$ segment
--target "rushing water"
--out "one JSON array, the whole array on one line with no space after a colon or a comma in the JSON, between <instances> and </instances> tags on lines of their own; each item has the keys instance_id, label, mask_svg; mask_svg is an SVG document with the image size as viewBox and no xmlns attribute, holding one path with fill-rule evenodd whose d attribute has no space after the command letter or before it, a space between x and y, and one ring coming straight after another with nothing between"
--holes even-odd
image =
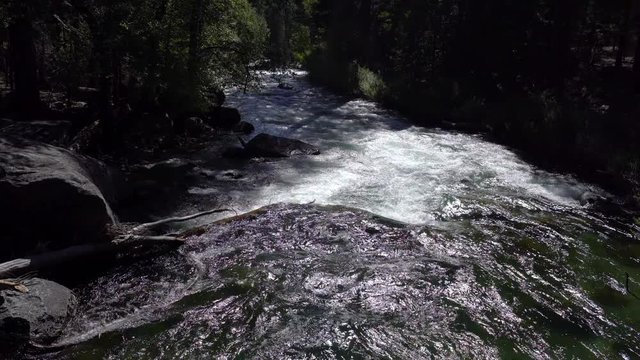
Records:
<instances>
[{"instance_id":1,"label":"rushing water","mask_svg":"<svg viewBox=\"0 0 640 360\"><path fill-rule=\"evenodd\" d=\"M242 211L277 203L308 204L271 206L254 216L214 225L191 237L179 254L171 254L134 266L115 270L77 291L83 307L60 342L64 350L46 355L51 358L282 359L565 358L640 358L640 299L626 293L625 274L630 274L629 287L640 295L640 240L635 238L640 229L627 214L608 201L606 192L566 176L542 171L520 159L513 151L476 136L414 127L396 114L365 100L349 100L308 84L299 73L290 80L295 90L277 89L277 82L265 76L265 88L252 94L233 94L229 100L261 132L301 139L319 146L323 152L320 156L238 164L234 167L252 177L225 184L204 180L188 189L189 203L208 202L213 197ZM209 174L220 167L207 159L214 150L198 154L201 173Z\"/></svg>"}]
</instances>

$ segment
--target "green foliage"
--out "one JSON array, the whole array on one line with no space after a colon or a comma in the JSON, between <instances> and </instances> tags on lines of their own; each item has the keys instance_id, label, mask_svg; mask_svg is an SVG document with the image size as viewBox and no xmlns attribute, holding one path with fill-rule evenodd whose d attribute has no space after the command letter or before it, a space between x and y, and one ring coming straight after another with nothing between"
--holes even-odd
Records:
<instances>
[{"instance_id":1,"label":"green foliage","mask_svg":"<svg viewBox=\"0 0 640 360\"><path fill-rule=\"evenodd\" d=\"M294 30L292 34L290 42L294 61L299 64L304 64L309 57L312 53L313 46L312 41L310 27L298 24Z\"/></svg>"},{"instance_id":2,"label":"green foliage","mask_svg":"<svg viewBox=\"0 0 640 360\"><path fill-rule=\"evenodd\" d=\"M386 85L380 76L367 68L357 65L357 79L359 92L366 97L370 99L378 100L382 100L385 98L387 89Z\"/></svg>"},{"instance_id":3,"label":"green foliage","mask_svg":"<svg viewBox=\"0 0 640 360\"><path fill-rule=\"evenodd\" d=\"M207 95L211 90L234 85L248 86L254 80L250 65L262 59L269 34L266 22L248 0L196 0L182 1L160 0L75 0L62 3L39 2L29 7L38 36L38 48L46 49L42 55L51 86L66 91L70 97L78 86L98 86L100 77L110 79L114 103L125 100L133 105L140 103L147 106L160 103L178 113L206 110L212 104ZM0 18L5 27L9 21L8 6L3 3L0 7ZM126 100L120 90L123 86L127 87Z\"/></svg>"}]
</instances>

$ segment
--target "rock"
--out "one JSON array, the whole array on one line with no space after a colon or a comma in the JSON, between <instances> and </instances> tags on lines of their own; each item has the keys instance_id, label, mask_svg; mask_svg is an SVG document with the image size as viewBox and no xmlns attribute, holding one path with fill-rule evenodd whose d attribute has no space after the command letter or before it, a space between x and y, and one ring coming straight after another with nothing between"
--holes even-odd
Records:
<instances>
[{"instance_id":1,"label":"rock","mask_svg":"<svg viewBox=\"0 0 640 360\"><path fill-rule=\"evenodd\" d=\"M67 150L50 145L19 138L0 138L0 166L5 174L0 180L0 227L3 233L0 242L2 249L0 260L28 254L38 250L53 250L79 244L105 240L105 228L117 221L110 206L118 201L122 185L118 173L97 160L77 155Z\"/></svg>"},{"instance_id":2,"label":"rock","mask_svg":"<svg viewBox=\"0 0 640 360\"><path fill-rule=\"evenodd\" d=\"M229 170L222 173L222 177L223 179L227 179L238 180L244 178L244 175L241 173L235 170Z\"/></svg>"},{"instance_id":3,"label":"rock","mask_svg":"<svg viewBox=\"0 0 640 360\"><path fill-rule=\"evenodd\" d=\"M445 129L463 132L470 133L477 133L482 132L487 130L483 124L477 122L463 121L456 122L448 121L442 121L442 125Z\"/></svg>"},{"instance_id":4,"label":"rock","mask_svg":"<svg viewBox=\"0 0 640 360\"><path fill-rule=\"evenodd\" d=\"M201 134L206 131L207 126L201 118L197 117L189 117L184 122L184 129L187 134L191 136L196 136Z\"/></svg>"},{"instance_id":5,"label":"rock","mask_svg":"<svg viewBox=\"0 0 640 360\"><path fill-rule=\"evenodd\" d=\"M233 130L235 126L239 124L241 120L241 115L238 109L226 107L218 107L213 110L211 114L210 125L216 128L219 128L227 130Z\"/></svg>"},{"instance_id":6,"label":"rock","mask_svg":"<svg viewBox=\"0 0 640 360\"><path fill-rule=\"evenodd\" d=\"M196 166L194 164L183 159L175 158L139 167L134 169L133 178L140 182L145 182L152 181L161 184L171 184L184 181L184 180L192 171Z\"/></svg>"},{"instance_id":7,"label":"rock","mask_svg":"<svg viewBox=\"0 0 640 360\"><path fill-rule=\"evenodd\" d=\"M282 82L283 83L279 83L278 86L279 89L288 90L293 90L294 88L291 84Z\"/></svg>"},{"instance_id":8,"label":"rock","mask_svg":"<svg viewBox=\"0 0 640 360\"><path fill-rule=\"evenodd\" d=\"M584 193L580 195L579 200L581 205L583 206L592 205L599 201L603 200L604 199L600 196L591 192L587 191L584 192Z\"/></svg>"},{"instance_id":9,"label":"rock","mask_svg":"<svg viewBox=\"0 0 640 360\"><path fill-rule=\"evenodd\" d=\"M234 129L234 132L243 134L248 135L254 132L255 131L255 127L250 123L243 121L242 121L236 125Z\"/></svg>"},{"instance_id":10,"label":"rock","mask_svg":"<svg viewBox=\"0 0 640 360\"><path fill-rule=\"evenodd\" d=\"M65 109L66 107L65 103L61 101L56 101L51 104L50 107L52 110L56 110L61 111Z\"/></svg>"},{"instance_id":11,"label":"rock","mask_svg":"<svg viewBox=\"0 0 640 360\"><path fill-rule=\"evenodd\" d=\"M92 123L86 126L80 130L72 140L69 148L75 152L82 153L93 153L97 151L99 140L102 136L102 127L99 120L97 120Z\"/></svg>"},{"instance_id":12,"label":"rock","mask_svg":"<svg viewBox=\"0 0 640 360\"><path fill-rule=\"evenodd\" d=\"M24 293L13 290L0 290L0 338L15 341L33 341L39 343L50 343L61 335L74 311L77 304L76 298L70 290L63 286L47 280L35 278L23 282L30 292Z\"/></svg>"},{"instance_id":13,"label":"rock","mask_svg":"<svg viewBox=\"0 0 640 360\"><path fill-rule=\"evenodd\" d=\"M215 87L207 91L205 91L205 95L209 102L215 106L221 106L225 103L226 99L226 95L222 89Z\"/></svg>"},{"instance_id":14,"label":"rock","mask_svg":"<svg viewBox=\"0 0 640 360\"><path fill-rule=\"evenodd\" d=\"M245 150L253 157L289 157L295 155L316 155L320 154L320 150L311 145L298 140L279 137L263 133L261 133L245 144Z\"/></svg>"},{"instance_id":15,"label":"rock","mask_svg":"<svg viewBox=\"0 0 640 360\"><path fill-rule=\"evenodd\" d=\"M70 121L21 121L0 129L0 136L17 136L32 140L54 145L59 146L66 146L70 141L70 135L72 124Z\"/></svg>"}]
</instances>

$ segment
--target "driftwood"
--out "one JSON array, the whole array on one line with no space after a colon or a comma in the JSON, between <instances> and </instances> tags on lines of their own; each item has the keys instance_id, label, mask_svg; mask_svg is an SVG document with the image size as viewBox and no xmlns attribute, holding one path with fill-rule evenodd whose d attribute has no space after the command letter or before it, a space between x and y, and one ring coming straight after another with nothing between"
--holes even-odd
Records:
<instances>
[{"instance_id":1,"label":"driftwood","mask_svg":"<svg viewBox=\"0 0 640 360\"><path fill-rule=\"evenodd\" d=\"M229 209L216 209L182 217L174 217L139 225L124 234L115 234L111 242L80 245L61 250L25 258L17 259L0 264L0 279L16 278L34 272L55 267L65 263L89 257L104 255L113 255L135 247L146 246L153 246L158 244L173 245L183 245L183 240L178 236L163 235L159 236L147 236L141 234L164 224L187 221L211 214L234 211ZM25 289L19 287L20 283L8 280L0 280L0 288L10 287L19 291Z\"/></svg>"},{"instance_id":2,"label":"driftwood","mask_svg":"<svg viewBox=\"0 0 640 360\"><path fill-rule=\"evenodd\" d=\"M187 216L181 217L175 217L164 219L158 221L142 224L137 226L132 229L131 234L139 234L145 231L147 231L156 227L170 223L183 222L191 220L208 215L217 213L228 212L235 212L234 210L228 209L217 209L213 210L210 210L195 214Z\"/></svg>"},{"instance_id":3,"label":"driftwood","mask_svg":"<svg viewBox=\"0 0 640 360\"><path fill-rule=\"evenodd\" d=\"M181 239L173 237L157 237L131 236L131 237L117 241L106 243L100 243L81 245L26 258L17 259L0 264L0 279L7 278L15 278L32 272L55 267L62 264L88 257L113 254L138 246L150 246L159 244L180 245L184 242Z\"/></svg>"},{"instance_id":4,"label":"driftwood","mask_svg":"<svg viewBox=\"0 0 640 360\"><path fill-rule=\"evenodd\" d=\"M23 293L28 293L29 289L23 284L19 282L12 280L0 280L0 290L5 289L7 289L17 291Z\"/></svg>"}]
</instances>

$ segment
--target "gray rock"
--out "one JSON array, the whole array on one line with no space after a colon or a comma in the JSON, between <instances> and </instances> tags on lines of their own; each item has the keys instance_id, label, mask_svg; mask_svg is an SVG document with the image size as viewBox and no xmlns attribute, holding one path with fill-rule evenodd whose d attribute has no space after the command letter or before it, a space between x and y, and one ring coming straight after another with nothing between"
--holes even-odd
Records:
<instances>
[{"instance_id":1,"label":"gray rock","mask_svg":"<svg viewBox=\"0 0 640 360\"><path fill-rule=\"evenodd\" d=\"M234 132L242 134L248 135L254 132L255 131L255 127L250 123L243 121L242 121L236 125L234 129Z\"/></svg>"},{"instance_id":2,"label":"gray rock","mask_svg":"<svg viewBox=\"0 0 640 360\"><path fill-rule=\"evenodd\" d=\"M226 180L229 179L233 180L237 180L241 179L245 177L244 174L241 173L235 170L230 170L223 172L221 175L222 179Z\"/></svg>"},{"instance_id":3,"label":"gray rock","mask_svg":"<svg viewBox=\"0 0 640 360\"><path fill-rule=\"evenodd\" d=\"M60 336L70 318L73 314L77 303L76 298L70 290L63 286L47 280L34 278L23 282L30 292L24 293L13 290L0 290L0 338L11 340L33 341L40 343L50 343Z\"/></svg>"},{"instance_id":4,"label":"gray rock","mask_svg":"<svg viewBox=\"0 0 640 360\"><path fill-rule=\"evenodd\" d=\"M178 158L173 158L167 160L137 167L132 170L131 179L134 185L134 191L137 195L150 194L168 191L167 186L183 185L189 177L193 175L196 167L194 163Z\"/></svg>"},{"instance_id":5,"label":"gray rock","mask_svg":"<svg viewBox=\"0 0 640 360\"><path fill-rule=\"evenodd\" d=\"M39 250L52 250L106 239L104 229L117 221L110 206L117 201L119 184L117 172L96 160L78 155L61 148L20 138L0 138L0 166L5 174L0 180L0 224L4 234L0 239L0 245L3 249L0 260L23 255Z\"/></svg>"},{"instance_id":6,"label":"gray rock","mask_svg":"<svg viewBox=\"0 0 640 360\"><path fill-rule=\"evenodd\" d=\"M288 157L296 155L316 155L320 154L319 149L311 145L298 140L275 136L267 134L261 133L244 145L245 151L253 157Z\"/></svg>"},{"instance_id":7,"label":"gray rock","mask_svg":"<svg viewBox=\"0 0 640 360\"><path fill-rule=\"evenodd\" d=\"M293 90L294 88L291 84L283 82L281 83L279 83L278 86L279 89L288 90Z\"/></svg>"},{"instance_id":8,"label":"gray rock","mask_svg":"<svg viewBox=\"0 0 640 360\"><path fill-rule=\"evenodd\" d=\"M202 134L205 130L206 126L201 118L195 117L190 117L185 120L184 125L185 131L188 135L195 136Z\"/></svg>"},{"instance_id":9,"label":"gray rock","mask_svg":"<svg viewBox=\"0 0 640 360\"><path fill-rule=\"evenodd\" d=\"M195 164L186 160L178 158L172 158L167 160L155 163L144 165L142 168L146 170L146 176L153 178L167 178L182 177L186 174L193 170L196 166Z\"/></svg>"}]
</instances>

